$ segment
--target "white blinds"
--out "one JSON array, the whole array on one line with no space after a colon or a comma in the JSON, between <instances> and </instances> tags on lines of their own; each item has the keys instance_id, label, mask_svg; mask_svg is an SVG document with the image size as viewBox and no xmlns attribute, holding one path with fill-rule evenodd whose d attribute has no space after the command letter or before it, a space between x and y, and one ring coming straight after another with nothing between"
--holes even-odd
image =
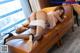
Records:
<instances>
[{"instance_id":1,"label":"white blinds","mask_svg":"<svg viewBox=\"0 0 80 53\"><path fill-rule=\"evenodd\" d=\"M15 30L16 26L19 25L23 24L23 23L26 19L25 15L23 11L22 6L24 8L21 4L20 0L0 0L0 32L1 34L10 32L11 31ZM31 8L27 9L26 10L31 10L29 9ZM27 12L30 13L29 11ZM28 15L27 13L26 15ZM29 5L28 4L28 6L29 6Z\"/></svg>"}]
</instances>

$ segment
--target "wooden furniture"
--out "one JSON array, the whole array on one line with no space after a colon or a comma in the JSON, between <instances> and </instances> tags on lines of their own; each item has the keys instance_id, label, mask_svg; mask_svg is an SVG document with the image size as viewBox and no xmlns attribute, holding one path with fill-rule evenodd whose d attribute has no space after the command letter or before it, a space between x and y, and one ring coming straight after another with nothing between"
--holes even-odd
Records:
<instances>
[{"instance_id":1,"label":"wooden furniture","mask_svg":"<svg viewBox=\"0 0 80 53\"><path fill-rule=\"evenodd\" d=\"M77 25L79 26L79 20L78 16L80 15L80 5L78 4L74 4L73 7L74 12L73 10L74 14L74 17L75 15Z\"/></svg>"},{"instance_id":2,"label":"wooden furniture","mask_svg":"<svg viewBox=\"0 0 80 53\"><path fill-rule=\"evenodd\" d=\"M74 22L74 18L72 16L72 10L70 5L63 6L65 9L65 15L67 16L64 21L63 23L56 24L58 25L54 28L50 30L47 30L49 31L45 33L42 40L40 40L38 45L36 47L35 45L33 49L32 47L32 50L28 52L27 52L28 48L27 41L25 40L16 39L16 40L9 41L7 44L9 47L9 53L43 53L47 53L47 52L49 49L50 48L55 44L57 43L59 45L61 37L70 29L72 28L70 27L72 27ZM47 10L43 10L46 11L47 13ZM49 9L49 8L48 7L48 9Z\"/></svg>"}]
</instances>

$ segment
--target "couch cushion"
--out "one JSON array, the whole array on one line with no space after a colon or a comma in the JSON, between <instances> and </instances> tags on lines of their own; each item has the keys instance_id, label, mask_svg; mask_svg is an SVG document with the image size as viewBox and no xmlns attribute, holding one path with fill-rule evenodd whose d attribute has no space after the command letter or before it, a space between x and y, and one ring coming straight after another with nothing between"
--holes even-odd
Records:
<instances>
[{"instance_id":1,"label":"couch cushion","mask_svg":"<svg viewBox=\"0 0 80 53\"><path fill-rule=\"evenodd\" d=\"M42 9L42 11L45 11L47 13L51 11L54 11L55 10L57 6L53 7L47 7Z\"/></svg>"}]
</instances>

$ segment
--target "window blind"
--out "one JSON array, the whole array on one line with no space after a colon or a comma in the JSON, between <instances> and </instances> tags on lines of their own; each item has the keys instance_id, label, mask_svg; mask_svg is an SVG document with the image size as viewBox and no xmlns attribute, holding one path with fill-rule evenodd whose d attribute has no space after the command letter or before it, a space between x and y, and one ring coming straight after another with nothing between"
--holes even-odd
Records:
<instances>
[{"instance_id":1,"label":"window blind","mask_svg":"<svg viewBox=\"0 0 80 53\"><path fill-rule=\"evenodd\" d=\"M16 29L17 26L21 26L26 20L27 17L25 15L22 8L24 7L21 5L21 1L19 0L0 0L0 34L2 35L6 33L10 32ZM31 10L29 9L31 8L27 9L28 10ZM27 12L30 13L29 11ZM26 15L28 15L27 13ZM28 4L28 6L29 6L29 5Z\"/></svg>"}]
</instances>

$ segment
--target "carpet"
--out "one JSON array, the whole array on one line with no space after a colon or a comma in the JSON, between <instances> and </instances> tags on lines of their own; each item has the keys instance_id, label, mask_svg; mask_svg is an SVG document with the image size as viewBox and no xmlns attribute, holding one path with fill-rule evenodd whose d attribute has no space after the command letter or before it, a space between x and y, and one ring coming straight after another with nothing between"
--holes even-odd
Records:
<instances>
[{"instance_id":1,"label":"carpet","mask_svg":"<svg viewBox=\"0 0 80 53\"><path fill-rule=\"evenodd\" d=\"M68 49L65 53L80 53L80 39L79 38L75 40L74 40L70 47Z\"/></svg>"}]
</instances>

